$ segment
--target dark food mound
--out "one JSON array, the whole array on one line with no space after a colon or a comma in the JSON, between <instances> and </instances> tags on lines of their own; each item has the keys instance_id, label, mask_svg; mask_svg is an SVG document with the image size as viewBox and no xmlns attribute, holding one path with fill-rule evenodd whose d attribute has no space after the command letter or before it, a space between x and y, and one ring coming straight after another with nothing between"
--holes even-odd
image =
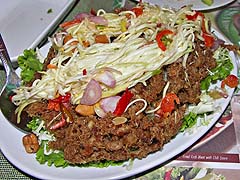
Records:
<instances>
[{"instance_id":1,"label":"dark food mound","mask_svg":"<svg viewBox=\"0 0 240 180\"><path fill-rule=\"evenodd\" d=\"M163 145L168 142L178 133L182 123L182 119L189 103L194 104L199 103L200 89L200 81L208 75L208 70L214 68L216 65L212 50L205 47L201 41L197 41L195 51L190 54L187 60L187 65L184 69L181 58L180 60L164 67L160 74L154 76L147 81L147 87L140 83L129 90L134 94L134 98L144 98L153 109L159 104L162 97L162 92L168 80L170 84L167 92L174 92L180 98L180 104L176 106L175 110L166 118L160 117L150 114L141 113L136 116L135 113L143 107L143 102L138 102L131 106L122 116L126 117L128 121L119 125L114 125L112 121L115 116L110 113L106 117L102 118L95 116L84 117L77 114L74 109L74 104L70 109L74 119L74 122L58 130L50 131L56 136L56 141L49 143L50 147L64 152L64 158L72 164L79 163L97 162L103 160L114 160L112 161L127 160L133 158L143 158L152 153L162 149ZM25 110L32 117L37 116L44 120L46 126L59 112L47 110L47 101L32 103Z\"/></svg>"}]
</instances>

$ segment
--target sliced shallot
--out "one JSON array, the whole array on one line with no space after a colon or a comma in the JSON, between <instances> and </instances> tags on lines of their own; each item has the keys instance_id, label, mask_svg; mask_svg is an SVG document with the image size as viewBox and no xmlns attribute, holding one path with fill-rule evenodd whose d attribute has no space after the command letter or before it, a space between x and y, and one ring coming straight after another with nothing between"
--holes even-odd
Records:
<instances>
[{"instance_id":1,"label":"sliced shallot","mask_svg":"<svg viewBox=\"0 0 240 180\"><path fill-rule=\"evenodd\" d=\"M104 111L104 112L108 113L106 112L114 112L114 111L116 108L118 102L121 97L119 96L113 96L105 98L100 101L100 106Z\"/></svg>"},{"instance_id":2,"label":"sliced shallot","mask_svg":"<svg viewBox=\"0 0 240 180\"><path fill-rule=\"evenodd\" d=\"M100 16L90 16L92 17L88 17L89 21L93 22L98 25L102 25L107 26L108 24L108 22L104 17Z\"/></svg>"},{"instance_id":3,"label":"sliced shallot","mask_svg":"<svg viewBox=\"0 0 240 180\"><path fill-rule=\"evenodd\" d=\"M100 82L104 84L109 87L114 88L116 85L116 81L113 74L112 73L108 71L103 71L105 72L102 72L96 75L95 79Z\"/></svg>"},{"instance_id":4,"label":"sliced shallot","mask_svg":"<svg viewBox=\"0 0 240 180\"><path fill-rule=\"evenodd\" d=\"M78 14L75 16L75 19L82 20L86 18L88 18L94 15L87 13L83 12Z\"/></svg>"},{"instance_id":5,"label":"sliced shallot","mask_svg":"<svg viewBox=\"0 0 240 180\"><path fill-rule=\"evenodd\" d=\"M101 99L102 94L102 90L100 85L99 82L93 79L91 79L89 83L88 83L86 88L80 101L80 104L91 105L95 104L97 102Z\"/></svg>"}]
</instances>

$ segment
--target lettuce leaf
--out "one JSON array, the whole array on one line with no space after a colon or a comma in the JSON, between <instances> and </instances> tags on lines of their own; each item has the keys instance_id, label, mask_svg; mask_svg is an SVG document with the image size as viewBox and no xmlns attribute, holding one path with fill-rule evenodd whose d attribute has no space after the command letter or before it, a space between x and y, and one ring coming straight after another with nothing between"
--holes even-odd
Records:
<instances>
[{"instance_id":1,"label":"lettuce leaf","mask_svg":"<svg viewBox=\"0 0 240 180\"><path fill-rule=\"evenodd\" d=\"M29 82L33 79L35 72L42 70L43 66L43 64L39 61L37 57L37 53L32 49L25 49L22 55L18 57L18 64L21 69L21 75L20 73L21 79L22 79L24 83Z\"/></svg>"},{"instance_id":2,"label":"lettuce leaf","mask_svg":"<svg viewBox=\"0 0 240 180\"><path fill-rule=\"evenodd\" d=\"M224 79L230 74L233 69L233 65L231 61L231 56L230 58L229 51L225 48L221 48L220 46L214 53L214 58L215 58L217 62L217 66L211 70L210 74L203 80L201 82L201 90L208 90L210 86L210 85L215 83L219 80L223 80Z\"/></svg>"}]
</instances>

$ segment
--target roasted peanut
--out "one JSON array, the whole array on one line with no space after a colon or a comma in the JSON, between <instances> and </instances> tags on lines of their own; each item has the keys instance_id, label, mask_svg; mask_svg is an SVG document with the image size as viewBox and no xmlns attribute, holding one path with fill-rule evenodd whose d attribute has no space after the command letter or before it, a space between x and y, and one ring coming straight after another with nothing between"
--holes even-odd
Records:
<instances>
[{"instance_id":1,"label":"roasted peanut","mask_svg":"<svg viewBox=\"0 0 240 180\"><path fill-rule=\"evenodd\" d=\"M34 153L38 151L39 147L38 139L36 135L32 133L31 134L25 135L22 140L24 146L27 153Z\"/></svg>"}]
</instances>

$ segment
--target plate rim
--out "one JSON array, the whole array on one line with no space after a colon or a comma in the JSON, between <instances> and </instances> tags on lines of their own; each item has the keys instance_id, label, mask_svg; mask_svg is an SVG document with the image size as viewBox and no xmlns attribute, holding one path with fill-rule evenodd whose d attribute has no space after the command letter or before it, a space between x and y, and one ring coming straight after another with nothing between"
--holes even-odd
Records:
<instances>
[{"instance_id":1,"label":"plate rim","mask_svg":"<svg viewBox=\"0 0 240 180\"><path fill-rule=\"evenodd\" d=\"M39 34L37 38L33 39L31 44L25 49L31 49L29 48L35 49L47 36L50 31L51 33L51 29L55 29L54 28L64 17L68 12L74 5L77 0L65 0L65 1L62 7L58 9L60 10L59 11L51 22L45 27L43 31L39 32ZM23 55L20 53L19 55L11 56L9 53L10 57L10 58L13 63L17 62L17 60L18 56ZM0 65L2 65L2 62L0 62ZM5 43L7 43L6 41Z\"/></svg>"},{"instance_id":2,"label":"plate rim","mask_svg":"<svg viewBox=\"0 0 240 180\"><path fill-rule=\"evenodd\" d=\"M222 3L216 4L215 3L219 1L217 0L215 0L214 4L210 6L208 6L203 3L204 4L200 7L194 7L194 5L193 5L192 9L198 11L205 11L215 9L229 4L233 2L234 1L236 0L231 0L223 1ZM143 2L150 2L151 4L152 0L143 0ZM138 2L141 0L135 0ZM194 1L192 2L194 3ZM183 5L185 5L184 3ZM163 6L162 4L161 6Z\"/></svg>"}]
</instances>

